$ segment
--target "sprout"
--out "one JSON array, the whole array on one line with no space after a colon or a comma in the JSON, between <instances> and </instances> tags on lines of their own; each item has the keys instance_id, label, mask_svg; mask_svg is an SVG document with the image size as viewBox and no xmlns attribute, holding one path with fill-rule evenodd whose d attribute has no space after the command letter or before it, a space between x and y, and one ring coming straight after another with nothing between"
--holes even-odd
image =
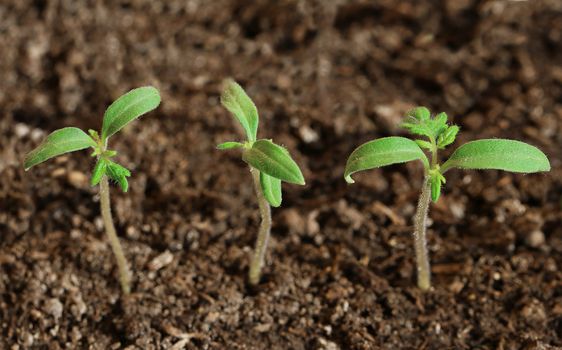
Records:
<instances>
[{"instance_id":1,"label":"sprout","mask_svg":"<svg viewBox=\"0 0 562 350\"><path fill-rule=\"evenodd\" d=\"M89 135L77 127L66 127L53 132L36 148L25 156L24 167L26 171L32 167L54 157L67 153L89 148L93 149L92 156L97 158L97 162L92 172L91 181L92 186L100 185L100 208L107 235L119 268L119 278L122 289L125 294L130 293L130 276L127 266L127 262L116 233L111 212L108 178L116 182L124 192L128 192L128 183L127 178L131 176L130 170L111 160L118 152L106 149L109 137L115 134L130 122L155 109L160 104L160 96L158 90L153 87L143 87L132 90L119 98L109 106L104 115L101 133L101 138L95 130L89 130Z\"/></svg>"},{"instance_id":2,"label":"sprout","mask_svg":"<svg viewBox=\"0 0 562 350\"><path fill-rule=\"evenodd\" d=\"M414 234L419 288L426 290L430 288L430 270L426 240L426 224L430 199L436 202L440 196L442 186L446 181L444 174L452 168L469 169L495 169L521 173L528 173L550 171L550 164L545 154L535 147L519 141L502 139L485 139L469 142L459 147L442 166L438 162L438 151L453 143L459 131L459 126L447 124L448 116L444 113L440 113L432 118L428 109L424 107L418 107L408 112L406 120L401 126L413 134L427 138L412 140L402 137L387 137L365 143L352 152L347 162L344 175L345 180L349 183L353 183L352 174L359 171L371 169L393 164L417 160L422 161L425 176L414 220L415 229ZM431 154L431 162L427 157L424 150Z\"/></svg>"},{"instance_id":3,"label":"sprout","mask_svg":"<svg viewBox=\"0 0 562 350\"><path fill-rule=\"evenodd\" d=\"M293 160L286 149L272 142L272 140L262 139L256 140L259 121L257 109L252 101L242 88L235 82L227 79L224 91L221 97L221 103L238 121L246 133L247 141L243 142L224 142L216 147L221 150L242 148L242 160L249 164L254 183L254 187L258 201L260 213L262 219L249 272L249 283L256 286L259 282L271 228L271 215L270 206L279 207L282 201L281 186L281 181L301 185L305 184L303 176L298 166Z\"/></svg>"}]
</instances>

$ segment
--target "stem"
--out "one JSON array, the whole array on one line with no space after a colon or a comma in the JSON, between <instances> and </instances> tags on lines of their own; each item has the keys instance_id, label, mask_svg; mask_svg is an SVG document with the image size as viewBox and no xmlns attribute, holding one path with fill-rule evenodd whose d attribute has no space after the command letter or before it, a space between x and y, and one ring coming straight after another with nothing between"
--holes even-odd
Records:
<instances>
[{"instance_id":1,"label":"stem","mask_svg":"<svg viewBox=\"0 0 562 350\"><path fill-rule=\"evenodd\" d=\"M104 174L100 182L100 204L102 217L110 245L116 258L119 271L119 279L123 293L128 295L130 292L130 275L127 266L127 262L115 230L111 211L110 202L109 186L107 176Z\"/></svg>"},{"instance_id":2,"label":"stem","mask_svg":"<svg viewBox=\"0 0 562 350\"><path fill-rule=\"evenodd\" d=\"M431 285L430 267L427 248L426 229L426 225L428 214L430 198L430 188L429 177L426 176L423 183L421 195L420 196L414 221L415 229L414 234L417 271L418 287L424 290L428 290Z\"/></svg>"},{"instance_id":3,"label":"stem","mask_svg":"<svg viewBox=\"0 0 562 350\"><path fill-rule=\"evenodd\" d=\"M261 221L253 255L250 265L249 274L249 283L256 286L259 282L261 274L261 270L264 263L265 255L269 239L271 227L271 212L269 204L265 198L261 189L260 182L260 172L256 169L249 167L253 177L254 187L258 201L259 209L261 216Z\"/></svg>"}]
</instances>

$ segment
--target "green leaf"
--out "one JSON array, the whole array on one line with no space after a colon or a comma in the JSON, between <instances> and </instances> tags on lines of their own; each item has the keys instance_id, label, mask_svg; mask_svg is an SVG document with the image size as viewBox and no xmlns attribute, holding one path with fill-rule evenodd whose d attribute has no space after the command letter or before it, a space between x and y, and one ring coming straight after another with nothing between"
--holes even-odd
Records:
<instances>
[{"instance_id":1,"label":"green leaf","mask_svg":"<svg viewBox=\"0 0 562 350\"><path fill-rule=\"evenodd\" d=\"M434 139L437 139L443 132L447 130L447 121L448 117L446 113L442 112L438 114L430 121L430 129L432 130Z\"/></svg>"},{"instance_id":2,"label":"green leaf","mask_svg":"<svg viewBox=\"0 0 562 350\"><path fill-rule=\"evenodd\" d=\"M441 189L441 182L437 179L433 178L432 180L431 178L431 197L433 202L437 202L438 198L440 197Z\"/></svg>"},{"instance_id":3,"label":"green leaf","mask_svg":"<svg viewBox=\"0 0 562 350\"><path fill-rule=\"evenodd\" d=\"M403 137L387 137L365 143L354 150L347 160L344 175L345 180L349 183L354 183L351 175L356 172L398 163L402 163L414 160L421 160L425 168L429 168L429 163L427 157L414 141Z\"/></svg>"},{"instance_id":4,"label":"green leaf","mask_svg":"<svg viewBox=\"0 0 562 350\"><path fill-rule=\"evenodd\" d=\"M102 177L106 174L107 168L107 163L105 159L104 158L100 158L97 162L92 173L91 180L91 186L96 186L101 181Z\"/></svg>"},{"instance_id":5,"label":"green leaf","mask_svg":"<svg viewBox=\"0 0 562 350\"><path fill-rule=\"evenodd\" d=\"M245 130L248 140L252 142L256 140L257 136L257 131L259 120L257 109L253 102L240 85L228 78L224 83L225 87L220 99L221 103L227 110L233 114Z\"/></svg>"},{"instance_id":6,"label":"green leaf","mask_svg":"<svg viewBox=\"0 0 562 350\"><path fill-rule=\"evenodd\" d=\"M85 132L78 128L72 127L67 127L55 131L48 135L46 139L37 147L34 150L27 154L24 160L24 168L26 170L51 158L67 153L84 149L91 147L96 147L96 144Z\"/></svg>"},{"instance_id":7,"label":"green leaf","mask_svg":"<svg viewBox=\"0 0 562 350\"><path fill-rule=\"evenodd\" d=\"M550 164L545 154L535 147L519 141L502 139L484 139L466 143L458 148L444 164L441 168L441 172L443 173L451 168L474 169L493 169L504 170L513 172L528 173L544 171L550 171Z\"/></svg>"},{"instance_id":8,"label":"green leaf","mask_svg":"<svg viewBox=\"0 0 562 350\"><path fill-rule=\"evenodd\" d=\"M159 105L161 100L160 95L157 89L150 86L134 89L121 96L109 106L104 115L102 130L102 140L105 140L123 128L127 124L145 114L153 110Z\"/></svg>"},{"instance_id":9,"label":"green leaf","mask_svg":"<svg viewBox=\"0 0 562 350\"><path fill-rule=\"evenodd\" d=\"M108 161L107 169L107 173L108 177L117 182L120 186L123 192L128 192L128 184L127 177L130 177L131 175L130 171L124 167L114 162Z\"/></svg>"},{"instance_id":10,"label":"green leaf","mask_svg":"<svg viewBox=\"0 0 562 350\"><path fill-rule=\"evenodd\" d=\"M268 175L263 172L260 172L260 182L261 188L265 198L269 202L271 206L276 207L280 207L282 200L281 185L281 181L277 178Z\"/></svg>"},{"instance_id":11,"label":"green leaf","mask_svg":"<svg viewBox=\"0 0 562 350\"><path fill-rule=\"evenodd\" d=\"M251 148L245 149L242 156L243 160L253 167L266 174L286 182L302 185L305 184L304 178L301 171L298 166L291 157L287 150L282 147L275 144L269 140L262 139L254 142Z\"/></svg>"},{"instance_id":12,"label":"green leaf","mask_svg":"<svg viewBox=\"0 0 562 350\"><path fill-rule=\"evenodd\" d=\"M423 140L421 140L417 139L419 140L414 140L419 147L423 149L431 150L433 147L431 143Z\"/></svg>"},{"instance_id":13,"label":"green leaf","mask_svg":"<svg viewBox=\"0 0 562 350\"><path fill-rule=\"evenodd\" d=\"M244 144L237 142L225 142L218 145L217 144L217 149L222 150L224 150L238 148L244 147Z\"/></svg>"},{"instance_id":14,"label":"green leaf","mask_svg":"<svg viewBox=\"0 0 562 350\"><path fill-rule=\"evenodd\" d=\"M442 184L446 182L444 177L443 176L439 171L435 171L432 175L430 171L431 176L430 180L431 194L431 198L433 202L437 202L437 201L440 197Z\"/></svg>"},{"instance_id":15,"label":"green leaf","mask_svg":"<svg viewBox=\"0 0 562 350\"><path fill-rule=\"evenodd\" d=\"M438 148L442 149L446 147L448 145L454 142L459 131L459 127L455 125L451 125L453 126L448 126L446 130L440 135L439 134L437 145L438 143Z\"/></svg>"},{"instance_id":16,"label":"green leaf","mask_svg":"<svg viewBox=\"0 0 562 350\"><path fill-rule=\"evenodd\" d=\"M434 137L434 133L430 127L427 123L420 123L416 121L415 121L411 123L410 122L406 122L401 124L401 127L407 130L411 133L417 135L425 136L430 138Z\"/></svg>"},{"instance_id":17,"label":"green leaf","mask_svg":"<svg viewBox=\"0 0 562 350\"><path fill-rule=\"evenodd\" d=\"M406 113L406 117L411 117L423 122L429 120L430 118L430 112L428 108L421 106L422 107L417 107L410 110Z\"/></svg>"}]
</instances>

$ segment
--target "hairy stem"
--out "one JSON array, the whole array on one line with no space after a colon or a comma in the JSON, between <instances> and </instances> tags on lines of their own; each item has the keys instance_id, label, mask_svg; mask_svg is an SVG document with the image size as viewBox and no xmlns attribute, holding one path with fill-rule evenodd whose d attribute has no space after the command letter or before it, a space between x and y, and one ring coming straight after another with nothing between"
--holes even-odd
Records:
<instances>
[{"instance_id":1,"label":"hairy stem","mask_svg":"<svg viewBox=\"0 0 562 350\"><path fill-rule=\"evenodd\" d=\"M122 290L124 294L130 294L130 276L127 265L127 262L115 230L110 204L110 199L108 178L105 174L100 181L100 204L102 217L108 239L116 259L119 271L119 278Z\"/></svg>"},{"instance_id":2,"label":"hairy stem","mask_svg":"<svg viewBox=\"0 0 562 350\"><path fill-rule=\"evenodd\" d=\"M414 221L415 228L414 235L417 270L417 279L418 287L424 290L428 290L431 285L430 267L427 248L426 229L426 225L428 214L430 198L430 186L429 177L426 176L423 183L421 195L420 196Z\"/></svg>"},{"instance_id":3,"label":"hairy stem","mask_svg":"<svg viewBox=\"0 0 562 350\"><path fill-rule=\"evenodd\" d=\"M271 226L271 212L269 204L265 198L261 189L260 182L260 172L256 169L249 167L253 177L254 187L258 201L259 209L261 216L261 221L253 255L250 265L249 274L249 283L252 285L256 285L259 283L261 275L261 271L264 261L270 234Z\"/></svg>"}]
</instances>

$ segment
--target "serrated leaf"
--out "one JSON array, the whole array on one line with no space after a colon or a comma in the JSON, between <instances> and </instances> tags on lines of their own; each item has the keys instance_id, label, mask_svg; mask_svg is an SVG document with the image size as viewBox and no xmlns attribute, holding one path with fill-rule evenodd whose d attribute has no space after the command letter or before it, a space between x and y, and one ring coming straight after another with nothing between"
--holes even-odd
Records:
<instances>
[{"instance_id":1,"label":"serrated leaf","mask_svg":"<svg viewBox=\"0 0 562 350\"><path fill-rule=\"evenodd\" d=\"M228 111L232 113L242 126L248 138L248 140L252 142L256 140L257 136L257 131L259 120L257 108L253 102L241 86L231 79L227 79L224 83L225 87L220 99L221 103Z\"/></svg>"},{"instance_id":2,"label":"serrated leaf","mask_svg":"<svg viewBox=\"0 0 562 350\"><path fill-rule=\"evenodd\" d=\"M411 133L417 135L429 137L433 137L434 134L431 128L424 122L425 123L420 123L413 121L415 122L406 122L401 124L401 127L407 130Z\"/></svg>"},{"instance_id":3,"label":"serrated leaf","mask_svg":"<svg viewBox=\"0 0 562 350\"><path fill-rule=\"evenodd\" d=\"M429 120L430 118L430 112L428 108L421 106L412 109L405 113L407 117L411 117L423 122Z\"/></svg>"},{"instance_id":4,"label":"serrated leaf","mask_svg":"<svg viewBox=\"0 0 562 350\"><path fill-rule=\"evenodd\" d=\"M448 145L454 142L459 131L460 130L458 126L454 125L450 126L448 126L446 130L440 135L439 134L438 143L438 147L441 149L445 148Z\"/></svg>"},{"instance_id":5,"label":"serrated leaf","mask_svg":"<svg viewBox=\"0 0 562 350\"><path fill-rule=\"evenodd\" d=\"M160 104L161 98L157 89L150 86L133 89L120 97L109 106L104 115L102 130L102 138L104 141L111 136L116 133L129 123L143 115L153 110Z\"/></svg>"},{"instance_id":6,"label":"serrated leaf","mask_svg":"<svg viewBox=\"0 0 562 350\"><path fill-rule=\"evenodd\" d=\"M437 139L443 132L447 130L447 121L448 117L446 113L442 112L438 114L430 121L430 128L432 131L434 139Z\"/></svg>"},{"instance_id":7,"label":"serrated leaf","mask_svg":"<svg viewBox=\"0 0 562 350\"><path fill-rule=\"evenodd\" d=\"M130 171L124 167L114 162L108 161L106 173L107 173L108 177L117 182L120 186L123 192L128 192L128 184L127 177L130 177L131 175Z\"/></svg>"},{"instance_id":8,"label":"serrated leaf","mask_svg":"<svg viewBox=\"0 0 562 350\"><path fill-rule=\"evenodd\" d=\"M244 144L237 142L225 142L218 145L217 144L217 149L222 150L224 150L238 148L244 147Z\"/></svg>"},{"instance_id":9,"label":"serrated leaf","mask_svg":"<svg viewBox=\"0 0 562 350\"><path fill-rule=\"evenodd\" d=\"M271 206L275 207L279 207L281 205L282 199L281 184L281 180L268 175L263 172L260 172L260 183L262 191L264 196Z\"/></svg>"},{"instance_id":10,"label":"serrated leaf","mask_svg":"<svg viewBox=\"0 0 562 350\"><path fill-rule=\"evenodd\" d=\"M415 142L409 139L402 137L387 137L365 143L354 150L347 160L344 175L345 180L349 183L353 183L352 174L359 171L366 170L399 163L403 163L414 160L421 160L425 168L429 168L429 163L425 154Z\"/></svg>"},{"instance_id":11,"label":"serrated leaf","mask_svg":"<svg viewBox=\"0 0 562 350\"><path fill-rule=\"evenodd\" d=\"M72 127L67 127L55 131L48 135L46 139L37 147L25 156L24 167L27 170L34 166L54 157L67 153L84 149L91 147L96 147L96 144L85 132L78 128Z\"/></svg>"},{"instance_id":12,"label":"serrated leaf","mask_svg":"<svg viewBox=\"0 0 562 350\"><path fill-rule=\"evenodd\" d=\"M252 147L244 150L242 157L243 160L253 167L266 174L286 182L302 185L305 184L304 178L301 171L298 166L291 157L286 149L273 143L269 140L262 139L253 143Z\"/></svg>"},{"instance_id":13,"label":"serrated leaf","mask_svg":"<svg viewBox=\"0 0 562 350\"><path fill-rule=\"evenodd\" d=\"M526 143L514 140L500 139L484 139L466 143L458 148L444 164L441 168L442 173L454 167L465 169L495 169L523 173L530 173L550 170L550 164L545 154L537 148Z\"/></svg>"},{"instance_id":14,"label":"serrated leaf","mask_svg":"<svg viewBox=\"0 0 562 350\"><path fill-rule=\"evenodd\" d=\"M96 186L100 182L102 178L105 174L107 169L107 163L105 159L101 158L97 161L97 162L92 173L91 180L91 186Z\"/></svg>"},{"instance_id":15,"label":"serrated leaf","mask_svg":"<svg viewBox=\"0 0 562 350\"><path fill-rule=\"evenodd\" d=\"M431 143L423 140L421 140L417 139L419 140L414 140L414 141L420 148L424 149L431 150L433 147Z\"/></svg>"}]
</instances>

